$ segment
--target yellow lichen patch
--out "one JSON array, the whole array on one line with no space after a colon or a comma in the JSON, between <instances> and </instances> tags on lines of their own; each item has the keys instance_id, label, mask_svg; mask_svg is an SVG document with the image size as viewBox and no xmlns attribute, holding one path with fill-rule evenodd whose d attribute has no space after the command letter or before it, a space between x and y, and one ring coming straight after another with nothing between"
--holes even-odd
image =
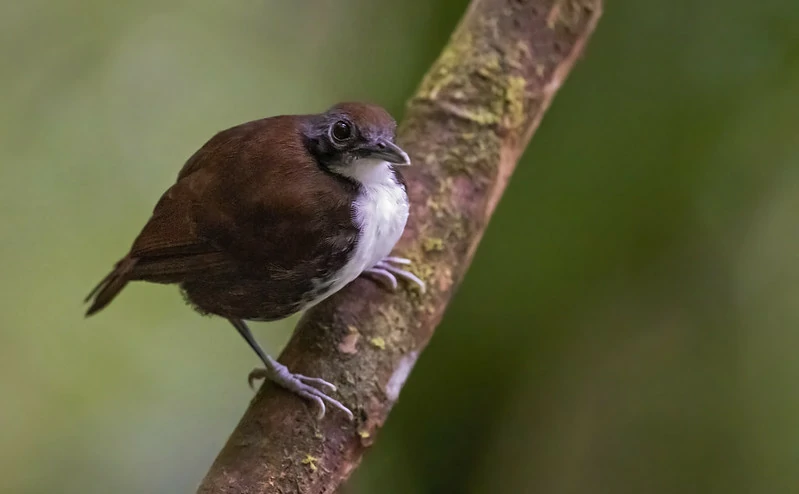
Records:
<instances>
[{"instance_id":1,"label":"yellow lichen patch","mask_svg":"<svg viewBox=\"0 0 799 494\"><path fill-rule=\"evenodd\" d=\"M509 76L505 97L507 108L507 116L506 127L512 130L519 130L525 123L527 113L525 106L525 101L527 97L527 81L522 76Z\"/></svg>"},{"instance_id":2,"label":"yellow lichen patch","mask_svg":"<svg viewBox=\"0 0 799 494\"><path fill-rule=\"evenodd\" d=\"M417 250L407 253L406 257L413 262L407 269L412 272L418 277L428 284L431 280L432 276L435 272L434 268L430 264L425 262L422 254Z\"/></svg>"},{"instance_id":3,"label":"yellow lichen patch","mask_svg":"<svg viewBox=\"0 0 799 494\"><path fill-rule=\"evenodd\" d=\"M500 112L495 111L494 107L487 108L479 106L469 105L447 105L446 108L449 112L457 116L475 123L482 126L489 126L499 123L500 119ZM459 99L466 99L462 95Z\"/></svg>"},{"instance_id":4,"label":"yellow lichen patch","mask_svg":"<svg viewBox=\"0 0 799 494\"><path fill-rule=\"evenodd\" d=\"M454 182L453 177L449 176L442 179L439 183L439 190L433 195L428 197L425 205L426 209L432 213L436 218L440 219L453 214L454 210L449 201L452 195L454 188ZM436 198L441 198L447 201L438 201Z\"/></svg>"},{"instance_id":5,"label":"yellow lichen patch","mask_svg":"<svg viewBox=\"0 0 799 494\"><path fill-rule=\"evenodd\" d=\"M443 239L436 237L430 237L422 240L422 247L426 252L443 251L444 249L444 243Z\"/></svg>"},{"instance_id":6,"label":"yellow lichen patch","mask_svg":"<svg viewBox=\"0 0 799 494\"><path fill-rule=\"evenodd\" d=\"M422 82L416 97L431 100L436 100L440 92L451 83L456 81L457 78L453 71L465 57L468 57L472 44L471 35L468 31L460 30L456 32L447 48L443 51L436 62Z\"/></svg>"},{"instance_id":7,"label":"yellow lichen patch","mask_svg":"<svg viewBox=\"0 0 799 494\"><path fill-rule=\"evenodd\" d=\"M309 454L306 454L306 457L300 462L304 465L308 465L311 471L314 472L318 469L316 463L319 459Z\"/></svg>"},{"instance_id":8,"label":"yellow lichen patch","mask_svg":"<svg viewBox=\"0 0 799 494\"><path fill-rule=\"evenodd\" d=\"M424 100L436 101L441 109L457 117L471 121L480 126L490 126L499 124L502 119L503 107L501 99L493 96L503 94L503 66L501 54L487 42L486 38L497 29L497 18L482 19L483 25L476 36L468 29L459 29L454 35L447 49L443 52L421 84L417 97Z\"/></svg>"},{"instance_id":9,"label":"yellow lichen patch","mask_svg":"<svg viewBox=\"0 0 799 494\"><path fill-rule=\"evenodd\" d=\"M376 334L380 334L381 336L371 338L368 343L381 350L388 348L400 352L405 351L407 331L409 326L408 314L393 304L385 304L377 309L377 317L374 318L372 327ZM411 292L415 294L419 292Z\"/></svg>"},{"instance_id":10,"label":"yellow lichen patch","mask_svg":"<svg viewBox=\"0 0 799 494\"><path fill-rule=\"evenodd\" d=\"M361 444L366 447L372 446L374 439L369 431L365 429L361 429L357 432L359 436ZM366 426L366 424L363 425Z\"/></svg>"}]
</instances>

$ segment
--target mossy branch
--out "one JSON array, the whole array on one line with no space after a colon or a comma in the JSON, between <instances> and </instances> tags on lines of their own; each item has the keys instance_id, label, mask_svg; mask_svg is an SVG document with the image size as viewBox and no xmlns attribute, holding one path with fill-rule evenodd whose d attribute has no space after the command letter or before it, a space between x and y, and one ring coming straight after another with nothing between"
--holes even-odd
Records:
<instances>
[{"instance_id":1,"label":"mossy branch","mask_svg":"<svg viewBox=\"0 0 799 494\"><path fill-rule=\"evenodd\" d=\"M356 413L352 424L334 409L319 423L301 399L267 383L261 388L200 486L197 493L333 493L347 479L381 428L420 352L425 348L468 266L495 207L518 160L554 96L581 53L600 16L602 0L473 0L452 38L411 99L399 131L399 142L411 155L414 165L406 173L411 203L411 218L395 253L413 260L413 271L428 284L424 296L410 288L391 294L371 281L360 279L305 314L280 358L293 372L322 377L338 385L338 397Z\"/></svg>"}]
</instances>

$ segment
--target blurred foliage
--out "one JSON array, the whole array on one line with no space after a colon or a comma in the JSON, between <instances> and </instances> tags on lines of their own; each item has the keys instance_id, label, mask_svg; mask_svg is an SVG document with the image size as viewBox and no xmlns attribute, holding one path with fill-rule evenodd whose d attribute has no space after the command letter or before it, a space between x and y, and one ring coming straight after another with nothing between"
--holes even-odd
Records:
<instances>
[{"instance_id":1,"label":"blurred foliage","mask_svg":"<svg viewBox=\"0 0 799 494\"><path fill-rule=\"evenodd\" d=\"M697 493L794 492L799 486L799 365L795 356L799 333L799 7L795 0L672 2L650 0L612 0L584 58L561 91L513 179L465 281L374 448L348 486L348 493ZM339 99L378 101L400 117L404 104L466 7L466 0L386 2L359 0L293 2L182 0L113 3L94 0L7 0L0 5L0 227L0 468L2 493L131 493L192 492L252 396L244 377L257 360L224 321L199 317L185 307L174 287L132 285L106 313L83 320L80 300L126 248L185 159L217 130L264 115L320 111ZM257 327L260 340L275 354L286 340L294 320Z\"/></svg>"}]
</instances>

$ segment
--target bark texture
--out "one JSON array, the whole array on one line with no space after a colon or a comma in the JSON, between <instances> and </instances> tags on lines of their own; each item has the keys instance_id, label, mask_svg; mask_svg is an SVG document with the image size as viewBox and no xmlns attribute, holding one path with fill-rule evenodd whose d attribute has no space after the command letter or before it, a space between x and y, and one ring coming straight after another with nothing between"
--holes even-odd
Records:
<instances>
[{"instance_id":1,"label":"bark texture","mask_svg":"<svg viewBox=\"0 0 799 494\"><path fill-rule=\"evenodd\" d=\"M334 493L356 468L398 397L404 382L435 330L454 291L464 275L494 209L519 158L553 98L582 51L601 14L601 0L474 0L448 43L410 101L399 131L399 143L410 154L414 166L405 170L412 209L408 226L394 253L413 260L412 270L428 284L424 296L407 285L392 294L373 281L361 278L305 314L279 360L295 372L324 378L338 385L336 396L356 414L352 423L332 408L321 422L314 421L314 412L300 399L268 383L261 388L197 490L200 494L238 493Z\"/></svg>"}]
</instances>

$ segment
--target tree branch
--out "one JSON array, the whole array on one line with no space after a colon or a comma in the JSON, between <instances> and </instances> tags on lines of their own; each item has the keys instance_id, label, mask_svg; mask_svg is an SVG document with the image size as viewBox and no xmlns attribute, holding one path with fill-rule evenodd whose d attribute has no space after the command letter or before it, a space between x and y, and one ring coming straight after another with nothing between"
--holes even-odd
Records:
<instances>
[{"instance_id":1,"label":"tree branch","mask_svg":"<svg viewBox=\"0 0 799 494\"><path fill-rule=\"evenodd\" d=\"M411 203L411 218L395 253L413 260L412 270L429 285L424 296L408 287L392 295L371 280L360 279L305 314L280 358L293 372L322 377L338 385L338 396L357 416L352 424L334 409L319 423L302 400L270 384L263 385L198 489L198 493L333 493L349 477L397 399L403 383L434 332L455 289L463 277L495 207L518 160L554 96L581 53L601 14L601 0L473 0L458 28L412 98L399 131L399 141L415 163L406 173Z\"/></svg>"}]
</instances>

